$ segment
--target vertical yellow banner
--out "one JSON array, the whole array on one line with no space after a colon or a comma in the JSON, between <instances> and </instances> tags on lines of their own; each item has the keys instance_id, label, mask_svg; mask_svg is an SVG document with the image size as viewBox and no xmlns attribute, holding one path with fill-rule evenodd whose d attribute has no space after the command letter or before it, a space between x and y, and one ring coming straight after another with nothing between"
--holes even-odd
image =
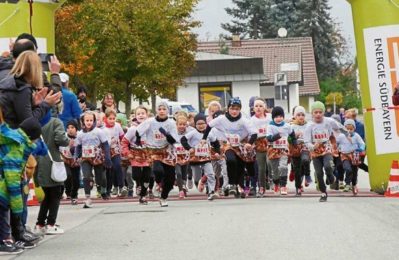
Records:
<instances>
[{"instance_id":1,"label":"vertical yellow banner","mask_svg":"<svg viewBox=\"0 0 399 260\"><path fill-rule=\"evenodd\" d=\"M396 84L399 80L399 0L348 0L352 6L353 18L354 22L357 51L363 107L367 109L364 116L365 121L367 150L369 169L370 182L371 188L377 192L382 193L386 187L388 182L392 160L399 160L399 111L393 109L392 99L393 89Z\"/></svg>"}]
</instances>

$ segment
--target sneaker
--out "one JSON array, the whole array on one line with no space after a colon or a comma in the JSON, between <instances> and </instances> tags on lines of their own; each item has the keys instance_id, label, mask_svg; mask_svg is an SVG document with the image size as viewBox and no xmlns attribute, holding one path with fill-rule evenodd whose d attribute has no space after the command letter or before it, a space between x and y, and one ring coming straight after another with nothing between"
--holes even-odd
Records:
<instances>
[{"instance_id":1,"label":"sneaker","mask_svg":"<svg viewBox=\"0 0 399 260\"><path fill-rule=\"evenodd\" d=\"M249 196L256 196L256 188L252 187L251 187L249 192Z\"/></svg>"},{"instance_id":2,"label":"sneaker","mask_svg":"<svg viewBox=\"0 0 399 260\"><path fill-rule=\"evenodd\" d=\"M334 188L334 184L336 181L336 179L334 175L332 175L327 178L329 180L330 188L332 191Z\"/></svg>"},{"instance_id":3,"label":"sneaker","mask_svg":"<svg viewBox=\"0 0 399 260\"><path fill-rule=\"evenodd\" d=\"M43 234L42 235L46 234L46 227L41 225L36 225L34 229L35 232L39 234Z\"/></svg>"},{"instance_id":4,"label":"sneaker","mask_svg":"<svg viewBox=\"0 0 399 260\"><path fill-rule=\"evenodd\" d=\"M247 193L246 192L242 187L238 186L238 192L236 196L238 199L238 197L245 198L247 197Z\"/></svg>"},{"instance_id":5,"label":"sneaker","mask_svg":"<svg viewBox=\"0 0 399 260\"><path fill-rule=\"evenodd\" d=\"M230 186L229 189L229 195L236 196L237 194L237 187L234 185L228 185Z\"/></svg>"},{"instance_id":6,"label":"sneaker","mask_svg":"<svg viewBox=\"0 0 399 260\"><path fill-rule=\"evenodd\" d=\"M102 197L100 191L97 191L96 197L99 198L101 198Z\"/></svg>"},{"instance_id":7,"label":"sneaker","mask_svg":"<svg viewBox=\"0 0 399 260\"><path fill-rule=\"evenodd\" d=\"M36 247L37 245L37 244L30 242L20 241L16 241L14 244L15 247L22 249L31 249Z\"/></svg>"},{"instance_id":8,"label":"sneaker","mask_svg":"<svg viewBox=\"0 0 399 260\"><path fill-rule=\"evenodd\" d=\"M248 197L250 192L250 188L249 187L245 187L243 191L245 196Z\"/></svg>"},{"instance_id":9,"label":"sneaker","mask_svg":"<svg viewBox=\"0 0 399 260\"><path fill-rule=\"evenodd\" d=\"M226 197L230 196L229 195L229 185L224 188L223 189L223 195Z\"/></svg>"},{"instance_id":10,"label":"sneaker","mask_svg":"<svg viewBox=\"0 0 399 260\"><path fill-rule=\"evenodd\" d=\"M203 181L201 180L203 179L201 179L198 184L198 191L202 193L204 191L205 187L205 185Z\"/></svg>"},{"instance_id":11,"label":"sneaker","mask_svg":"<svg viewBox=\"0 0 399 260\"><path fill-rule=\"evenodd\" d=\"M127 194L128 198L133 198L133 189L129 189L128 192L128 196Z\"/></svg>"},{"instance_id":12,"label":"sneaker","mask_svg":"<svg viewBox=\"0 0 399 260\"><path fill-rule=\"evenodd\" d=\"M140 197L139 202L140 205L148 205L148 202L145 197Z\"/></svg>"},{"instance_id":13,"label":"sneaker","mask_svg":"<svg viewBox=\"0 0 399 260\"><path fill-rule=\"evenodd\" d=\"M0 255L14 255L22 253L24 250L15 246L14 243L13 243L9 241L0 241Z\"/></svg>"},{"instance_id":14,"label":"sneaker","mask_svg":"<svg viewBox=\"0 0 399 260\"><path fill-rule=\"evenodd\" d=\"M120 192L120 197L127 197L128 193L128 191L127 187L123 187Z\"/></svg>"},{"instance_id":15,"label":"sneaker","mask_svg":"<svg viewBox=\"0 0 399 260\"><path fill-rule=\"evenodd\" d=\"M263 198L265 194L265 189L266 188L260 187L257 195L258 198Z\"/></svg>"},{"instance_id":16,"label":"sneaker","mask_svg":"<svg viewBox=\"0 0 399 260\"><path fill-rule=\"evenodd\" d=\"M280 192L280 188L279 185L275 184L274 187L274 193L277 194Z\"/></svg>"},{"instance_id":17,"label":"sneaker","mask_svg":"<svg viewBox=\"0 0 399 260\"><path fill-rule=\"evenodd\" d=\"M102 199L105 200L109 200L110 199L108 195L106 194L108 193L102 193L101 196Z\"/></svg>"},{"instance_id":18,"label":"sneaker","mask_svg":"<svg viewBox=\"0 0 399 260\"><path fill-rule=\"evenodd\" d=\"M300 188L296 188L296 196L302 196L302 189Z\"/></svg>"},{"instance_id":19,"label":"sneaker","mask_svg":"<svg viewBox=\"0 0 399 260\"><path fill-rule=\"evenodd\" d=\"M140 196L141 192L141 186L137 186L139 187L136 187L136 196Z\"/></svg>"},{"instance_id":20,"label":"sneaker","mask_svg":"<svg viewBox=\"0 0 399 260\"><path fill-rule=\"evenodd\" d=\"M288 188L286 187L281 187L280 191L280 195L287 195L288 193Z\"/></svg>"},{"instance_id":21,"label":"sneaker","mask_svg":"<svg viewBox=\"0 0 399 260\"><path fill-rule=\"evenodd\" d=\"M349 192L350 190L350 185L348 184L346 184L343 190L343 192Z\"/></svg>"},{"instance_id":22,"label":"sneaker","mask_svg":"<svg viewBox=\"0 0 399 260\"><path fill-rule=\"evenodd\" d=\"M160 199L159 203L160 201L160 206L163 207L168 207L168 203L166 199Z\"/></svg>"},{"instance_id":23,"label":"sneaker","mask_svg":"<svg viewBox=\"0 0 399 260\"><path fill-rule=\"evenodd\" d=\"M185 194L183 190L182 189L179 193L179 199L184 199L185 198Z\"/></svg>"},{"instance_id":24,"label":"sneaker","mask_svg":"<svg viewBox=\"0 0 399 260\"><path fill-rule=\"evenodd\" d=\"M345 185L343 181L339 181L339 189L342 190L345 188Z\"/></svg>"},{"instance_id":25,"label":"sneaker","mask_svg":"<svg viewBox=\"0 0 399 260\"><path fill-rule=\"evenodd\" d=\"M71 201L71 205L78 205L78 200L76 199L72 199Z\"/></svg>"},{"instance_id":26,"label":"sneaker","mask_svg":"<svg viewBox=\"0 0 399 260\"><path fill-rule=\"evenodd\" d=\"M119 195L118 194L118 187L114 187L112 191L112 195L115 196Z\"/></svg>"},{"instance_id":27,"label":"sneaker","mask_svg":"<svg viewBox=\"0 0 399 260\"><path fill-rule=\"evenodd\" d=\"M322 193L321 198L320 196L319 202L327 202L327 194L326 193Z\"/></svg>"},{"instance_id":28,"label":"sneaker","mask_svg":"<svg viewBox=\"0 0 399 260\"><path fill-rule=\"evenodd\" d=\"M217 196L214 191L213 191L209 193L208 197L208 201L213 201Z\"/></svg>"},{"instance_id":29,"label":"sneaker","mask_svg":"<svg viewBox=\"0 0 399 260\"><path fill-rule=\"evenodd\" d=\"M89 198L85 200L83 208L92 208L93 207L92 202L93 201Z\"/></svg>"},{"instance_id":30,"label":"sneaker","mask_svg":"<svg viewBox=\"0 0 399 260\"><path fill-rule=\"evenodd\" d=\"M295 180L295 174L293 170L291 170L289 176L289 181L292 182Z\"/></svg>"},{"instance_id":31,"label":"sneaker","mask_svg":"<svg viewBox=\"0 0 399 260\"><path fill-rule=\"evenodd\" d=\"M193 180L191 179L190 181L190 178L187 182L188 189L193 189Z\"/></svg>"},{"instance_id":32,"label":"sneaker","mask_svg":"<svg viewBox=\"0 0 399 260\"><path fill-rule=\"evenodd\" d=\"M305 176L305 187L308 187L311 183L312 185L313 181L310 175L309 176Z\"/></svg>"},{"instance_id":33,"label":"sneaker","mask_svg":"<svg viewBox=\"0 0 399 260\"><path fill-rule=\"evenodd\" d=\"M46 229L47 229L46 235L54 235L63 234L64 232L63 228L62 230L58 225L47 225Z\"/></svg>"},{"instance_id":34,"label":"sneaker","mask_svg":"<svg viewBox=\"0 0 399 260\"><path fill-rule=\"evenodd\" d=\"M358 189L356 185L353 185L352 188L352 192L355 197L358 193Z\"/></svg>"}]
</instances>

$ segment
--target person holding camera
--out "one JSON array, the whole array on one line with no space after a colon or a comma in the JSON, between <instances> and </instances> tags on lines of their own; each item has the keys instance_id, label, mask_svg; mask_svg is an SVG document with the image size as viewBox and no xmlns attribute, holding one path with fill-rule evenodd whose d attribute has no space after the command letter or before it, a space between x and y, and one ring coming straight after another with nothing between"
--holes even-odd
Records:
<instances>
[{"instance_id":1,"label":"person holding camera","mask_svg":"<svg viewBox=\"0 0 399 260\"><path fill-rule=\"evenodd\" d=\"M82 86L80 86L76 94L79 102L80 107L83 112L90 111L94 111L96 110L96 106L92 104L87 101L87 91L86 87Z\"/></svg>"}]
</instances>

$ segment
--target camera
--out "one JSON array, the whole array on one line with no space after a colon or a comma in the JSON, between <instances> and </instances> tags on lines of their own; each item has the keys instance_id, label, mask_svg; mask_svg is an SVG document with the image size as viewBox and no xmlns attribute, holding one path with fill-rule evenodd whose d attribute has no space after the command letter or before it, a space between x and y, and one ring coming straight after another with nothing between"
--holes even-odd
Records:
<instances>
[{"instance_id":1,"label":"camera","mask_svg":"<svg viewBox=\"0 0 399 260\"><path fill-rule=\"evenodd\" d=\"M52 61L51 60L51 57L55 55L54 54L48 53L40 53L39 56L40 57L43 69L43 71L49 71L49 66L48 62Z\"/></svg>"}]
</instances>

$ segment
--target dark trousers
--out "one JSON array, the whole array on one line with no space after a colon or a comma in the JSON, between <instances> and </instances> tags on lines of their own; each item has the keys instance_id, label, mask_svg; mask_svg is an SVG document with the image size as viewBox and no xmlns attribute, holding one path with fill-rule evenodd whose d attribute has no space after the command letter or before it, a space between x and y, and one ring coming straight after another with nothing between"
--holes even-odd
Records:
<instances>
[{"instance_id":1,"label":"dark trousers","mask_svg":"<svg viewBox=\"0 0 399 260\"><path fill-rule=\"evenodd\" d=\"M125 183L125 175L122 169L121 163L121 159L120 155L115 155L117 156L112 157L112 168L106 170L107 187L107 191L109 194L112 189L112 186L116 187L123 188Z\"/></svg>"},{"instance_id":2,"label":"dark trousers","mask_svg":"<svg viewBox=\"0 0 399 260\"><path fill-rule=\"evenodd\" d=\"M309 176L310 174L310 156L309 152L302 152L300 157L292 157L292 164L295 176L295 187L299 189L300 188L302 184L303 176Z\"/></svg>"},{"instance_id":3,"label":"dark trousers","mask_svg":"<svg viewBox=\"0 0 399 260\"><path fill-rule=\"evenodd\" d=\"M239 185L244 188L244 173L246 167L247 171L248 176L253 177L255 176L255 164L253 163L246 163L240 158L236 155L234 151L230 150L228 150L225 154L226 159L227 169L229 180L229 184L232 185Z\"/></svg>"},{"instance_id":4,"label":"dark trousers","mask_svg":"<svg viewBox=\"0 0 399 260\"><path fill-rule=\"evenodd\" d=\"M338 157L334 157L334 166L335 164L334 170L334 174L340 182L344 180L344 174L345 172L342 161L339 155Z\"/></svg>"},{"instance_id":5,"label":"dark trousers","mask_svg":"<svg viewBox=\"0 0 399 260\"><path fill-rule=\"evenodd\" d=\"M37 221L36 225L55 225L58 213L60 202L62 196L62 192L63 186L56 186L54 187L42 187L45 195L44 199L41 203Z\"/></svg>"},{"instance_id":6,"label":"dark trousers","mask_svg":"<svg viewBox=\"0 0 399 260\"><path fill-rule=\"evenodd\" d=\"M358 171L358 167L352 165L351 161L347 160L344 160L343 163L343 167L345 171L346 175L345 176L345 184L348 185L353 184L351 185L356 185L357 183Z\"/></svg>"},{"instance_id":7,"label":"dark trousers","mask_svg":"<svg viewBox=\"0 0 399 260\"><path fill-rule=\"evenodd\" d=\"M170 191L174 188L173 187L175 180L175 167L173 166L168 165L158 161L155 161L153 165L153 171L155 175L155 180L156 182L161 184L162 186L161 198L163 199L167 199Z\"/></svg>"},{"instance_id":8,"label":"dark trousers","mask_svg":"<svg viewBox=\"0 0 399 260\"><path fill-rule=\"evenodd\" d=\"M326 185L324 179L324 170L326 175L330 180L330 181L334 179L333 172L334 165L333 160L333 156L329 154L326 155L317 157L313 159L313 163L315 170L319 187L319 188L322 193L326 193Z\"/></svg>"},{"instance_id":9,"label":"dark trousers","mask_svg":"<svg viewBox=\"0 0 399 260\"><path fill-rule=\"evenodd\" d=\"M179 189L179 191L182 191L183 189L184 184L187 179L187 173L188 165L176 165L176 175L177 185Z\"/></svg>"},{"instance_id":10,"label":"dark trousers","mask_svg":"<svg viewBox=\"0 0 399 260\"><path fill-rule=\"evenodd\" d=\"M72 168L68 165L65 165L66 170L67 174L67 179L64 184L65 186L65 192L67 196L72 198L73 199L77 199L78 195L78 191L80 187L80 167L76 167Z\"/></svg>"},{"instance_id":11,"label":"dark trousers","mask_svg":"<svg viewBox=\"0 0 399 260\"><path fill-rule=\"evenodd\" d=\"M82 168L83 176L83 180L85 195L90 195L91 190L93 187L93 176L92 171L94 168L95 177L95 181L97 185L102 189L99 191L105 195L107 183L105 171L103 165L100 165L94 166L87 162L82 162L81 166Z\"/></svg>"},{"instance_id":12,"label":"dark trousers","mask_svg":"<svg viewBox=\"0 0 399 260\"><path fill-rule=\"evenodd\" d=\"M10 212L9 208L5 208L1 206L0 207L0 241L7 239L9 239L11 236L10 217Z\"/></svg>"},{"instance_id":13,"label":"dark trousers","mask_svg":"<svg viewBox=\"0 0 399 260\"><path fill-rule=\"evenodd\" d=\"M147 194L147 190L149 186L150 181L151 169L150 167L132 167L132 170L133 178L136 182L136 186L139 187L141 187L141 191L140 195L141 197L145 197Z\"/></svg>"}]
</instances>

